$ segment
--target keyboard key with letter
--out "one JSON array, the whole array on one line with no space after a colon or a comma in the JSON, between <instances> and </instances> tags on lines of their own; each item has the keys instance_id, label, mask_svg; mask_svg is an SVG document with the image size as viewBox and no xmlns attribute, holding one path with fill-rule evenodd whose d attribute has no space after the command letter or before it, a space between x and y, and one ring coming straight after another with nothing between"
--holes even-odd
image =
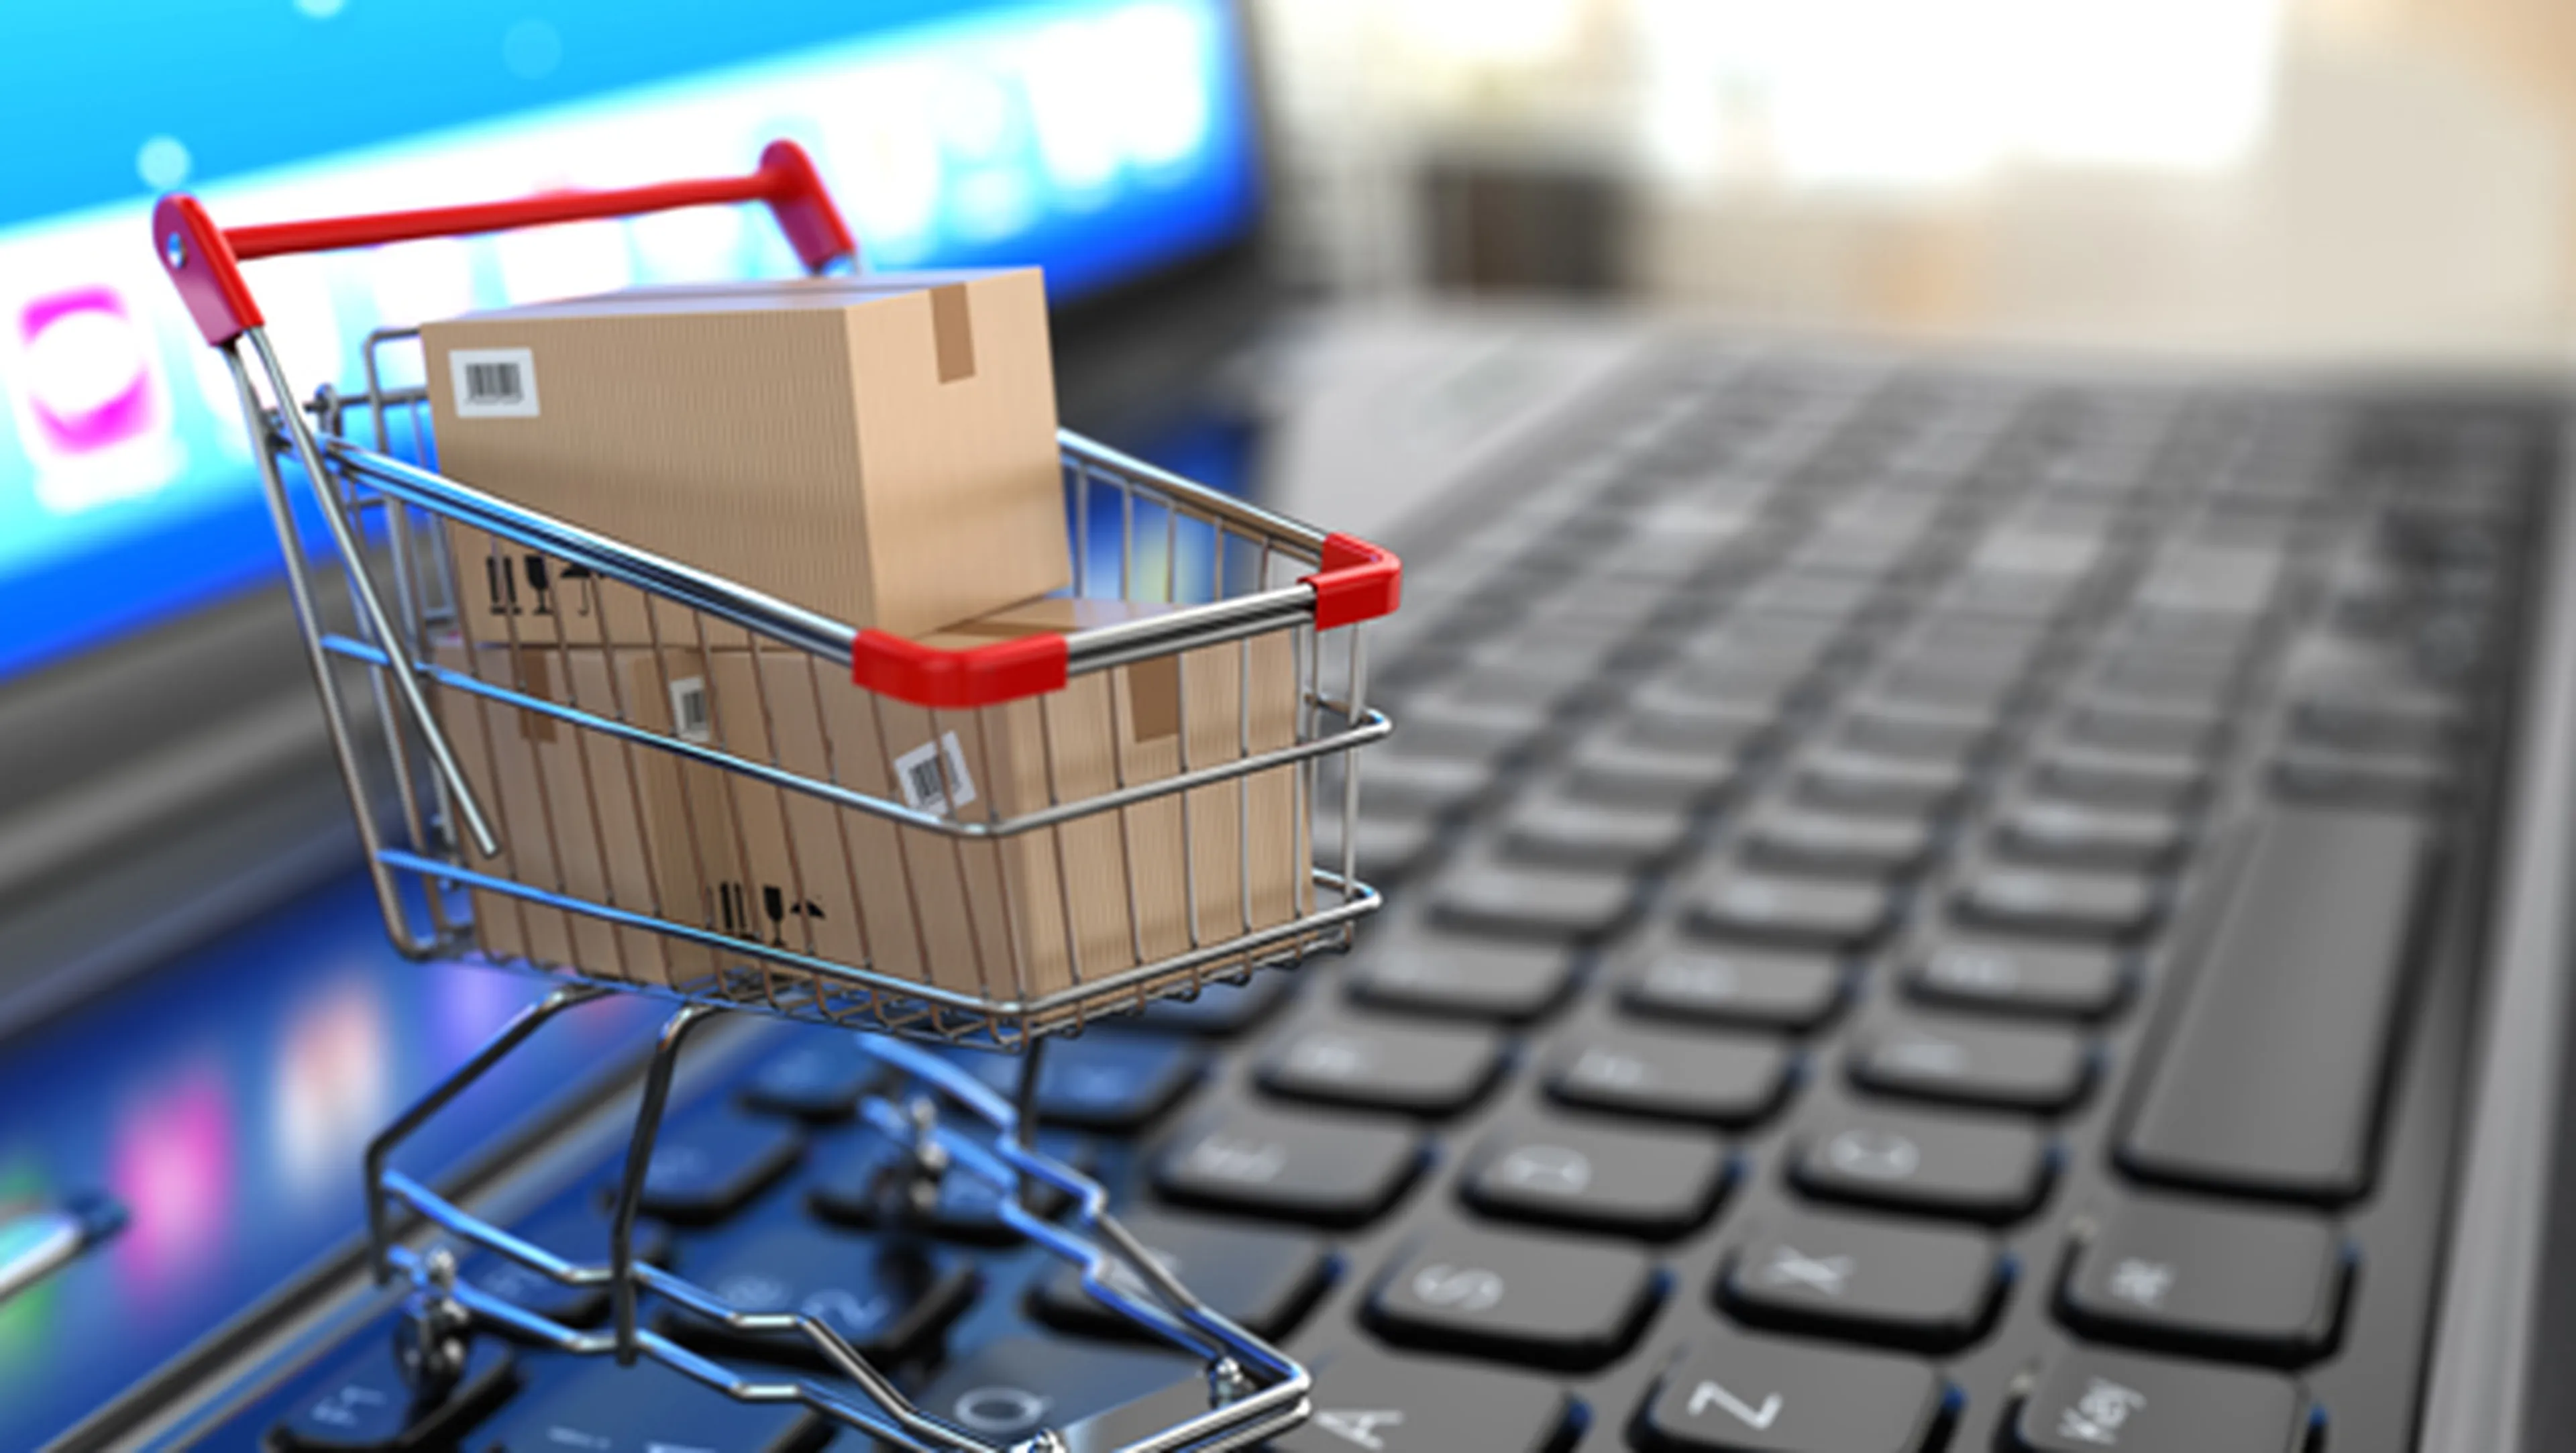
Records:
<instances>
[{"instance_id":1,"label":"keyboard key with letter","mask_svg":"<svg viewBox=\"0 0 2576 1453\"><path fill-rule=\"evenodd\" d=\"M1386 1271L1369 1303L1368 1318L1381 1335L1399 1343L1567 1368L1597 1367L1623 1351L1655 1296L1654 1267L1643 1254L1625 1247L1511 1232L1443 1230L1433 1232Z\"/></svg>"},{"instance_id":2,"label":"keyboard key with letter","mask_svg":"<svg viewBox=\"0 0 2576 1453\"><path fill-rule=\"evenodd\" d=\"M2284 1453L2298 1448L2307 1417L2304 1397L2295 1383L2276 1374L2085 1350L2063 1354L2046 1365L2013 1418L2010 1447L2017 1453Z\"/></svg>"},{"instance_id":3,"label":"keyboard key with letter","mask_svg":"<svg viewBox=\"0 0 2576 1453\"><path fill-rule=\"evenodd\" d=\"M1949 1414L1949 1392L1932 1366L1908 1358L1733 1335L1701 1338L1691 1355L1665 1374L1639 1411L1631 1432L1636 1444L1650 1453L1920 1453Z\"/></svg>"},{"instance_id":4,"label":"keyboard key with letter","mask_svg":"<svg viewBox=\"0 0 2576 1453\"><path fill-rule=\"evenodd\" d=\"M2017 1220L2035 1208L2054 1169L2048 1145L2036 1130L2021 1122L1991 1117L1937 1116L1887 1111L1830 1116L1803 1138L1792 1165L1792 1179L1805 1192L1818 1197L1995 1223Z\"/></svg>"},{"instance_id":5,"label":"keyboard key with letter","mask_svg":"<svg viewBox=\"0 0 2576 1453\"><path fill-rule=\"evenodd\" d=\"M2208 1356L2293 1364L2326 1350L2333 1338L2348 1270L2342 1240L2333 1224L2314 1212L2214 1206L2161 1195L2124 1197L2095 1214L2092 1232L2081 1240L2060 1292L2060 1315L2088 1336Z\"/></svg>"}]
</instances>

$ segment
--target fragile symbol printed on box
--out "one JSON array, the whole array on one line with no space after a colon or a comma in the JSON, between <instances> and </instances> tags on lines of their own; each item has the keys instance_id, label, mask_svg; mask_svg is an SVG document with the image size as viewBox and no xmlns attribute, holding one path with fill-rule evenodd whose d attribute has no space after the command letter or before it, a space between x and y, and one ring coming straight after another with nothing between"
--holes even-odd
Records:
<instances>
[{"instance_id":1,"label":"fragile symbol printed on box","mask_svg":"<svg viewBox=\"0 0 2576 1453\"><path fill-rule=\"evenodd\" d=\"M449 359L455 413L459 418L538 417L539 408L532 350L525 348L457 349L450 352Z\"/></svg>"},{"instance_id":2,"label":"fragile symbol printed on box","mask_svg":"<svg viewBox=\"0 0 2576 1453\"><path fill-rule=\"evenodd\" d=\"M945 732L936 742L926 742L894 758L895 775L909 807L944 816L976 800L975 788L956 731Z\"/></svg>"},{"instance_id":3,"label":"fragile symbol printed on box","mask_svg":"<svg viewBox=\"0 0 2576 1453\"><path fill-rule=\"evenodd\" d=\"M706 683L702 675L673 679L669 685L674 734L683 740L701 744L711 743L713 738Z\"/></svg>"}]
</instances>

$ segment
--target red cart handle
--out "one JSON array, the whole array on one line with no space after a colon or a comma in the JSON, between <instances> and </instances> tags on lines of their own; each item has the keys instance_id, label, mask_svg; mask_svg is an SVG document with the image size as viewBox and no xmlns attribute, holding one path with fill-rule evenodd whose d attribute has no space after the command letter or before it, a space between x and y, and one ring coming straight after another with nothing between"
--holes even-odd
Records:
<instances>
[{"instance_id":1,"label":"red cart handle","mask_svg":"<svg viewBox=\"0 0 2576 1453\"><path fill-rule=\"evenodd\" d=\"M764 148L758 169L745 176L654 184L614 190L560 192L500 202L218 229L196 198L180 192L165 196L152 216L155 248L203 336L219 348L264 321L238 263L265 257L367 246L434 237L471 235L564 222L625 217L700 205L765 202L805 267L814 273L843 258L856 262L857 246L806 152L793 141L780 140Z\"/></svg>"}]
</instances>

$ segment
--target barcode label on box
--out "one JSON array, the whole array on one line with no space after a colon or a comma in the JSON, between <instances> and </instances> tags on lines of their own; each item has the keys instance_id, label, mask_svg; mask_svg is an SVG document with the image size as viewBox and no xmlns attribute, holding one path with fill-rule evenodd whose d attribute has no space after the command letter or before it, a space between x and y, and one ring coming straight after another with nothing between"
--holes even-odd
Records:
<instances>
[{"instance_id":1,"label":"barcode label on box","mask_svg":"<svg viewBox=\"0 0 2576 1453\"><path fill-rule=\"evenodd\" d=\"M704 745L712 742L712 730L705 679L699 675L673 679L669 686L674 734L684 740Z\"/></svg>"},{"instance_id":2,"label":"barcode label on box","mask_svg":"<svg viewBox=\"0 0 2576 1453\"><path fill-rule=\"evenodd\" d=\"M975 801L975 790L956 731L944 733L936 742L927 742L893 759L896 779L908 805L914 809L944 816Z\"/></svg>"},{"instance_id":3,"label":"barcode label on box","mask_svg":"<svg viewBox=\"0 0 2576 1453\"><path fill-rule=\"evenodd\" d=\"M449 356L455 414L460 418L511 417L538 417L539 406L532 350L525 348L456 349Z\"/></svg>"}]
</instances>

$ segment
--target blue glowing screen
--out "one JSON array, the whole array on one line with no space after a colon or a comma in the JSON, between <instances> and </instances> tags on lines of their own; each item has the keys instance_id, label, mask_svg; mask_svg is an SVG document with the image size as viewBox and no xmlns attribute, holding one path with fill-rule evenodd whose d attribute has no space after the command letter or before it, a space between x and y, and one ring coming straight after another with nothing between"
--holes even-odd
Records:
<instances>
[{"instance_id":1,"label":"blue glowing screen","mask_svg":"<svg viewBox=\"0 0 2576 1453\"><path fill-rule=\"evenodd\" d=\"M1059 303L1244 235L1257 202L1256 157L1236 16L1225 0L1053 0L958 5L885 0L438 0L90 0L0 8L0 290L0 677L271 577L278 557L226 371L193 331L149 250L148 210L159 191L194 191L223 226L747 171L767 139L792 137L812 152L875 269L1038 263ZM367 331L488 306L652 283L792 274L796 264L762 211L702 209L642 219L248 264L248 277L299 394L326 380L352 387Z\"/></svg>"}]
</instances>

